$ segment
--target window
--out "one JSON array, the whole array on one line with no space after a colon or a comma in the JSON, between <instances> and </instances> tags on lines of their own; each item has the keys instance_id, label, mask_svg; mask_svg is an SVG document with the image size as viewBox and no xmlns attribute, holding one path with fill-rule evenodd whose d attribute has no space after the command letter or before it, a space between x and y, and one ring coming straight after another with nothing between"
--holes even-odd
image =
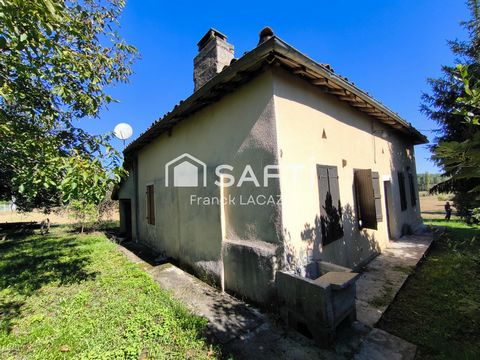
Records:
<instances>
[{"instance_id":1,"label":"window","mask_svg":"<svg viewBox=\"0 0 480 360\"><path fill-rule=\"evenodd\" d=\"M322 239L322 244L326 245L343 237L344 234L343 229L342 212L339 191L337 167L317 165L317 175L319 192L320 212L320 223Z\"/></svg>"},{"instance_id":2,"label":"window","mask_svg":"<svg viewBox=\"0 0 480 360\"><path fill-rule=\"evenodd\" d=\"M401 210L404 211L407 209L406 190L405 187L405 176L403 172L398 172L399 192L400 194Z\"/></svg>"},{"instance_id":3,"label":"window","mask_svg":"<svg viewBox=\"0 0 480 360\"><path fill-rule=\"evenodd\" d=\"M417 200L413 174L410 172L408 172L409 182L410 191L411 203L412 207L416 206Z\"/></svg>"},{"instance_id":4,"label":"window","mask_svg":"<svg viewBox=\"0 0 480 360\"><path fill-rule=\"evenodd\" d=\"M381 202L381 197L378 172L372 172L371 169L358 169L354 171L354 187L356 204L356 208L358 223L360 228L378 229L378 222L383 221Z\"/></svg>"},{"instance_id":5,"label":"window","mask_svg":"<svg viewBox=\"0 0 480 360\"><path fill-rule=\"evenodd\" d=\"M155 224L155 212L154 191L154 185L147 185L146 191L147 219L147 223L153 225Z\"/></svg>"}]
</instances>

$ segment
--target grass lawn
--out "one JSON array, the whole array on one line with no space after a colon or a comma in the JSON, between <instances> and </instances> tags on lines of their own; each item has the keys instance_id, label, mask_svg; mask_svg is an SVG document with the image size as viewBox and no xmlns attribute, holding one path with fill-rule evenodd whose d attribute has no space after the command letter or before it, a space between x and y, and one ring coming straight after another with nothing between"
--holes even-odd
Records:
<instances>
[{"instance_id":1,"label":"grass lawn","mask_svg":"<svg viewBox=\"0 0 480 360\"><path fill-rule=\"evenodd\" d=\"M5 241L0 234L0 359L62 359L66 358L85 359L117 359L206 358L217 355L202 337L207 322L203 319L192 315L179 303L175 301L146 274L115 250L116 246L100 233L81 235L69 232L67 227L53 228L50 236L24 235L9 236Z\"/></svg>"},{"instance_id":2,"label":"grass lawn","mask_svg":"<svg viewBox=\"0 0 480 360\"><path fill-rule=\"evenodd\" d=\"M427 224L447 226L447 234L443 236L435 243L426 259L409 279L380 321L378 326L383 329L406 340L418 345L418 359L478 359L480 355L480 227L471 227L460 221L426 220Z\"/></svg>"}]
</instances>

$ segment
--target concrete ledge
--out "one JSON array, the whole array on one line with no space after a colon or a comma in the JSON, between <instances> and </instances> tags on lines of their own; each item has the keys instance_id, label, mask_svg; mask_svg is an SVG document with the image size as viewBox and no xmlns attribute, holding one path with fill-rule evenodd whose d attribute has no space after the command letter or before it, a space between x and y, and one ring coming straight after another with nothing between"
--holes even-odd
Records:
<instances>
[{"instance_id":1,"label":"concrete ledge","mask_svg":"<svg viewBox=\"0 0 480 360\"><path fill-rule=\"evenodd\" d=\"M353 270L352 269L335 264L329 262L323 261L316 261L318 268L320 274L325 274L329 272L350 272Z\"/></svg>"},{"instance_id":2,"label":"concrete ledge","mask_svg":"<svg viewBox=\"0 0 480 360\"><path fill-rule=\"evenodd\" d=\"M333 310L330 298L331 287L317 284L312 280L281 271L277 271L276 276L277 299L282 319L290 326L302 333L313 338L319 343L327 345L333 338L334 331L333 322Z\"/></svg>"},{"instance_id":3,"label":"concrete ledge","mask_svg":"<svg viewBox=\"0 0 480 360\"><path fill-rule=\"evenodd\" d=\"M329 272L313 281L319 285L326 286L330 285L333 290L341 290L353 285L358 278L360 274L349 272L335 272L331 271L333 272Z\"/></svg>"},{"instance_id":4,"label":"concrete ledge","mask_svg":"<svg viewBox=\"0 0 480 360\"><path fill-rule=\"evenodd\" d=\"M256 303L267 304L271 303L275 293L274 285L274 280L276 268L276 254L277 248L275 245L261 241L249 240L228 240L224 242L222 251L224 268L224 283L225 289L232 291L243 296Z\"/></svg>"},{"instance_id":5,"label":"concrete ledge","mask_svg":"<svg viewBox=\"0 0 480 360\"><path fill-rule=\"evenodd\" d=\"M312 280L278 270L276 276L277 299L281 316L286 323L303 333L310 336L321 345L328 345L333 341L336 329L341 322L347 318L351 321L355 320L355 281L358 274L343 272L328 273L316 280Z\"/></svg>"}]
</instances>

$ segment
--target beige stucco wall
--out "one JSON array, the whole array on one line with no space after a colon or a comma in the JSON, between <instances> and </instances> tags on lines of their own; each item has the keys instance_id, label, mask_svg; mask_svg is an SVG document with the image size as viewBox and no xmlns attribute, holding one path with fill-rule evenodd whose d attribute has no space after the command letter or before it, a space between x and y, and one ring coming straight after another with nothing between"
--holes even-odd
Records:
<instances>
[{"instance_id":1,"label":"beige stucco wall","mask_svg":"<svg viewBox=\"0 0 480 360\"><path fill-rule=\"evenodd\" d=\"M218 204L204 206L203 202L191 204L190 199L192 195L200 196L220 197L220 188L213 183L215 179L214 169L217 165L226 164L233 166L232 173L238 181L245 166L250 165L256 174L263 174L263 165L277 162L276 139L274 126L272 72L266 72L214 104L194 114L174 127L171 134L164 134L138 152L139 220L139 239L157 250L162 251L168 256L178 259L198 271L202 271L220 281L224 272L227 289L235 274L224 268L221 260L224 240L243 240L268 242L273 244L281 242L280 214L277 206L256 206L239 205L241 195L244 200L251 194L261 193L279 195L278 181L266 190L260 190L247 183L240 187L233 186L225 189L225 194L237 199L235 205L225 205L223 211ZM165 186L165 165L173 159L185 153L189 153L207 164L208 186L196 188L177 188ZM155 184L155 197L156 225L148 225L146 219L146 188L148 184ZM241 285L236 281L232 290L242 292ZM233 254L229 259L231 264L238 263L241 259L232 258ZM260 272L252 267L251 272ZM225 226L222 231L222 220Z\"/></svg>"},{"instance_id":2,"label":"beige stucco wall","mask_svg":"<svg viewBox=\"0 0 480 360\"><path fill-rule=\"evenodd\" d=\"M421 224L419 208L411 206L408 179L406 188L408 209L401 212L396 171L405 171L407 166L411 167L416 181L413 147L398 133L380 124L375 120L302 80L280 69L265 72L217 102L192 115L175 126L170 134L164 133L137 153L138 167L120 193L129 198L132 186L138 183L138 204L132 203L134 235L140 241L225 285L229 289L258 302L265 302L271 296L275 271L280 268L302 273L309 261L307 252L313 253L314 260L323 260L350 267L356 267L388 244L387 219L383 181L389 181L391 185L390 231L393 237L400 237L406 223L414 229ZM318 239L308 238L305 234L311 234L320 211L316 164L337 166L343 214L344 238L322 247ZM354 206L353 179L354 169L369 169L379 172L383 219L376 230L358 230ZM177 188L165 185L165 164L187 152L207 164L207 187ZM280 180L270 180L269 187L255 187L252 183L222 188L214 184L215 177L214 168L221 164L231 165L237 182L246 165L251 166L261 185L265 165L279 165ZM150 184L155 184L155 225L146 224L146 186ZM191 203L192 194L198 198L227 196L235 199L234 203L205 205L202 201ZM245 204L248 197L278 198L281 193L281 204ZM381 130L387 130L388 138L378 136ZM169 176L171 182L173 171L170 167ZM327 138L321 138L324 130Z\"/></svg>"},{"instance_id":3,"label":"beige stucco wall","mask_svg":"<svg viewBox=\"0 0 480 360\"><path fill-rule=\"evenodd\" d=\"M408 207L406 211L400 211L400 198L396 171L403 170L408 166L412 167L416 179L413 149L399 134L391 129L387 129L376 121L333 96L323 93L316 87L280 69L274 72L274 96L277 130L282 200L282 220L286 246L289 252L294 255L292 267L304 266L307 262L307 249L312 249L314 258L350 267L357 266L387 245L388 239L383 180L391 180L393 197L392 201L393 207L390 212L392 237L400 237L404 224L410 224L413 229L421 224L419 207L412 207L410 201L410 191L407 177L406 186ZM343 210L344 237L323 247L314 239L305 239L305 230L315 228L315 218L320 215L319 199L316 168L317 164L334 166L338 168L340 194ZM358 230L354 206L353 178L355 169L371 169L380 173L383 221L378 223L378 230ZM378 135L372 135L372 130L387 130L388 138L384 139ZM327 138L321 138L324 130ZM406 155L408 148L412 156Z\"/></svg>"}]
</instances>

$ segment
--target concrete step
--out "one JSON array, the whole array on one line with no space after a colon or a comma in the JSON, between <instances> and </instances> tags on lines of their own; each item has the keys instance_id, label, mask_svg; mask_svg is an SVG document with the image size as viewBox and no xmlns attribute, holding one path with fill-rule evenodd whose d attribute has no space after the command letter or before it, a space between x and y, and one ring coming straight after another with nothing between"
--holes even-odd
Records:
<instances>
[{"instance_id":1,"label":"concrete step","mask_svg":"<svg viewBox=\"0 0 480 360\"><path fill-rule=\"evenodd\" d=\"M354 360L382 360L386 359L391 360L414 360L417 348L416 345L410 343L402 339L375 327L366 337L363 341L358 352L354 356Z\"/></svg>"}]
</instances>

